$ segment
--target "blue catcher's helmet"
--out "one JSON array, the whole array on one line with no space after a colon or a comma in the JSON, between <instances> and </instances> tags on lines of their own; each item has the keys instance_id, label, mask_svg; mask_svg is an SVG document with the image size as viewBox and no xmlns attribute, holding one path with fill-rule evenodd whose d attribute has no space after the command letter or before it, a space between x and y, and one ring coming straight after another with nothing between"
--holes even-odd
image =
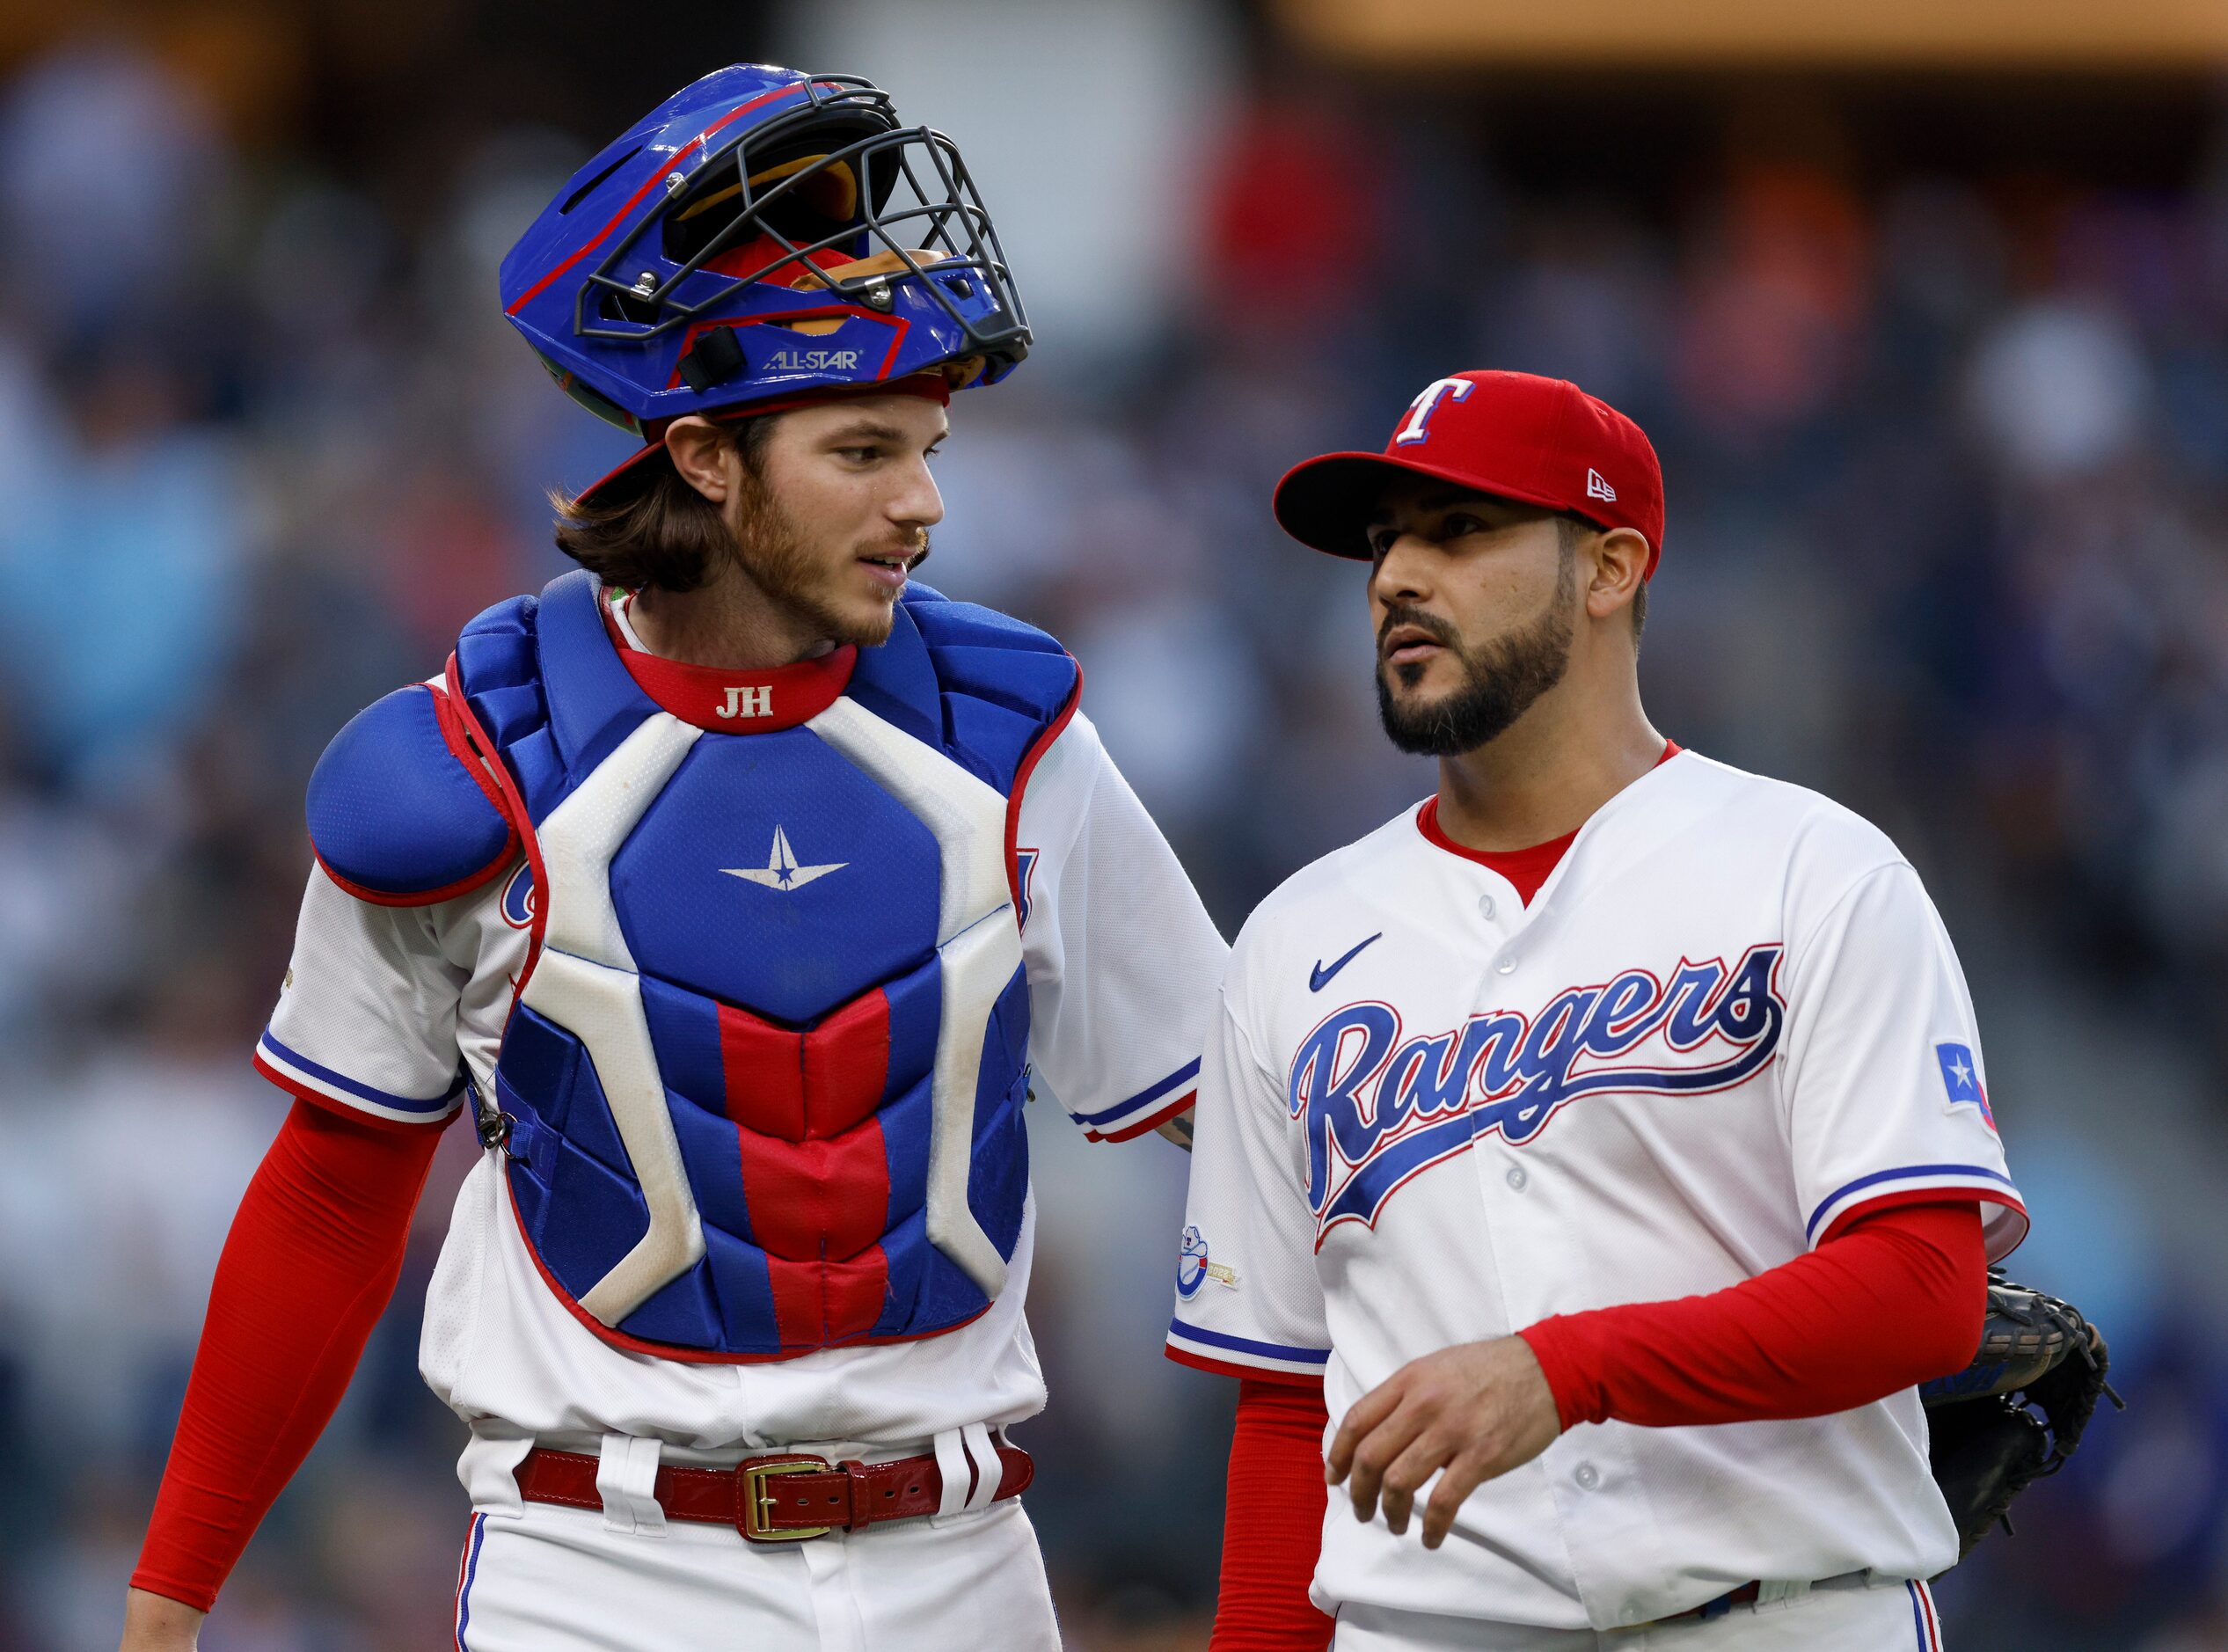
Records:
<instances>
[{"instance_id":1,"label":"blue catcher's helmet","mask_svg":"<svg viewBox=\"0 0 2228 1652\"><path fill-rule=\"evenodd\" d=\"M888 94L854 76L807 76L778 66L743 64L720 69L676 92L583 166L505 257L499 278L505 312L568 395L652 444L587 492L592 494L661 448L665 423L683 413L734 413L935 374L952 390L997 382L1026 355L1031 335L992 223L952 140L925 127L902 127Z\"/></svg>"}]
</instances>

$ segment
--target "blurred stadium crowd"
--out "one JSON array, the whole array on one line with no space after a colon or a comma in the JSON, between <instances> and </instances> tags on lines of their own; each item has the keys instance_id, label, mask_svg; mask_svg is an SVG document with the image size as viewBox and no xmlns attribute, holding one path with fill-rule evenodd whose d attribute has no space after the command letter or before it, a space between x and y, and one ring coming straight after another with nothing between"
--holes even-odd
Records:
<instances>
[{"instance_id":1,"label":"blurred stadium crowd","mask_svg":"<svg viewBox=\"0 0 2228 1652\"><path fill-rule=\"evenodd\" d=\"M1186 194L1194 282L1153 321L1157 342L1096 375L1034 370L957 406L930 583L1048 625L1085 664L1088 707L1229 930L1285 874L1426 792L1430 774L1377 735L1357 575L1280 540L1264 501L1288 462L1328 445L1376 446L1417 384L1457 366L1511 366L1567 376L1637 416L1663 454L1670 521L1642 668L1655 720L1686 746L1821 787L1881 821L1921 865L1960 939L1982 1008L1998 1115L2038 1221L2021 1272L2084 1303L2111 1333L2130 1414L2101 1421L2079 1461L1941 1590L1954 1647L2228 1648L2228 1287L2210 1186L2228 1150L2217 1102L2228 1050L2228 150L2192 154L2180 186L2132 193L2060 176L1873 175L1766 143L1706 157L1671 204L1506 186L1489 150L1359 91L1236 99ZM556 395L494 313L493 266L535 208L631 111L552 109L545 123L467 125L386 158L336 140L330 121L242 122L238 54L180 57L125 32L57 38L0 62L0 1649L108 1648L226 1221L286 1102L245 1067L285 959L307 857L299 797L322 743L362 704L435 669L471 612L556 574L544 490L587 480L628 445ZM1204 1646L1230 1394L1158 1359L1183 1167L1171 1148L1088 1149L1056 1126L1037 1135L1048 1234L1034 1312L1055 1398L1021 1436L1046 1459L1033 1504L1077 1648ZM255 1546L203 1641L210 1650L427 1647L441 1638L466 1508L448 1468L461 1432L415 1381L417 1305L468 1142L455 1133L398 1297L340 1421Z\"/></svg>"}]
</instances>

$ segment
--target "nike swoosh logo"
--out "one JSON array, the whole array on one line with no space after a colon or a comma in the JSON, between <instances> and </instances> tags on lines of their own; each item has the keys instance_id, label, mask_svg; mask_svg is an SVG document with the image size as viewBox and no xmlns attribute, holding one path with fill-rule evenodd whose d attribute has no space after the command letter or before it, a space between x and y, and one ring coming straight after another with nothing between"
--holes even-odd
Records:
<instances>
[{"instance_id":1,"label":"nike swoosh logo","mask_svg":"<svg viewBox=\"0 0 2228 1652\"><path fill-rule=\"evenodd\" d=\"M1356 945L1326 968L1319 960L1310 973L1310 991L1319 991L1338 973L1362 951L1383 936L1381 932Z\"/></svg>"}]
</instances>

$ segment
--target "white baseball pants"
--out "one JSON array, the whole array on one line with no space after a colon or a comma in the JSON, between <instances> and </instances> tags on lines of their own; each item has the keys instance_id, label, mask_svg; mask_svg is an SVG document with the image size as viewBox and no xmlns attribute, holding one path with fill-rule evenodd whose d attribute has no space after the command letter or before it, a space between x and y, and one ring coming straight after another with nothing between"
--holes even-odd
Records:
<instances>
[{"instance_id":1,"label":"white baseball pants","mask_svg":"<svg viewBox=\"0 0 2228 1652\"><path fill-rule=\"evenodd\" d=\"M1923 1583L1884 1582L1863 1588L1824 1589L1771 1605L1739 1605L1712 1619L1691 1619L1609 1632L1552 1630L1494 1625L1474 1619L1349 1604L1340 1611L1332 1652L1941 1652L1943 1641L1930 1591Z\"/></svg>"},{"instance_id":2,"label":"white baseball pants","mask_svg":"<svg viewBox=\"0 0 2228 1652\"><path fill-rule=\"evenodd\" d=\"M901 1647L909 1652L1057 1652L1060 1641L1038 1542L1017 1498L982 1511L898 1522L776 1546L748 1543L735 1529L704 1523L666 1521L661 1531L614 1530L603 1513L528 1502L517 1512L475 1513L460 1565L455 1620L456 1652L886 1652Z\"/></svg>"}]
</instances>

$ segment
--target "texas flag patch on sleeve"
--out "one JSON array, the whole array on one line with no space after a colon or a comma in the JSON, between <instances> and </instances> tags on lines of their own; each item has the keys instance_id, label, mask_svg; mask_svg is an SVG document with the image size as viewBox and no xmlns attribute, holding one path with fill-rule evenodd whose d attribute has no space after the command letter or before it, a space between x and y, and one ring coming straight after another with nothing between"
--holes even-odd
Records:
<instances>
[{"instance_id":1,"label":"texas flag patch on sleeve","mask_svg":"<svg viewBox=\"0 0 2228 1652\"><path fill-rule=\"evenodd\" d=\"M1975 1106L1991 1131L1997 1128L1970 1048L1963 1043L1944 1042L1935 1046L1942 1078L1951 1107L1967 1103Z\"/></svg>"}]
</instances>

